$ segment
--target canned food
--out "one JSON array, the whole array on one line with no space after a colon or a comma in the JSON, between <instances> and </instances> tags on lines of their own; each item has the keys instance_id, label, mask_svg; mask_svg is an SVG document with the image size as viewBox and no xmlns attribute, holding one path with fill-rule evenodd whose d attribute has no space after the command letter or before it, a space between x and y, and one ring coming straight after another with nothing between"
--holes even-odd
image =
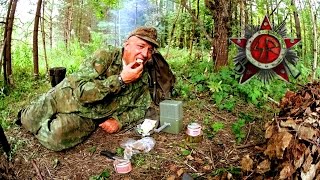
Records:
<instances>
[{"instance_id":1,"label":"canned food","mask_svg":"<svg viewBox=\"0 0 320 180\"><path fill-rule=\"evenodd\" d=\"M129 173L132 169L131 163L130 160L120 159L116 159L113 164L114 168L116 172L122 174Z\"/></svg>"},{"instance_id":2,"label":"canned food","mask_svg":"<svg viewBox=\"0 0 320 180\"><path fill-rule=\"evenodd\" d=\"M196 137L194 136L198 136L200 135L202 130L201 131L201 126L197 123L192 123L187 126L187 131L186 133L191 136Z\"/></svg>"},{"instance_id":3,"label":"canned food","mask_svg":"<svg viewBox=\"0 0 320 180\"><path fill-rule=\"evenodd\" d=\"M186 140L189 142L198 142L202 141L203 137L202 128L200 125L201 124L195 123L190 123L187 127L186 133L187 135Z\"/></svg>"}]
</instances>

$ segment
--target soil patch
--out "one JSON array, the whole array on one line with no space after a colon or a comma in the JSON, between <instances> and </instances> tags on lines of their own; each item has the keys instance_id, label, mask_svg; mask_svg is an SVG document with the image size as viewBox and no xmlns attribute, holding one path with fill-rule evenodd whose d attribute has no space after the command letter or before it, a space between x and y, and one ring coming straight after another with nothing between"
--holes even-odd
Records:
<instances>
[{"instance_id":1,"label":"soil patch","mask_svg":"<svg viewBox=\"0 0 320 180\"><path fill-rule=\"evenodd\" d=\"M113 168L112 161L100 155L100 151L107 150L115 152L120 147L120 143L128 138L141 139L133 130L110 135L105 133L99 128L84 142L73 148L62 152L53 152L41 146L37 139L25 130L19 127L10 128L6 134L13 148L13 153L12 168L17 179L40 179L40 175L43 179L89 179L99 175L103 172L110 172L110 179L180 179L183 173L187 173L198 179L212 179L234 173L232 178L237 179L241 177L240 162L242 157L246 154L255 154L258 148L254 146L264 142L264 134L263 127L266 121L272 120L272 114L264 112L256 109L247 104L237 106L235 112L220 111L213 105L204 99L191 100L193 101L184 102L184 127L183 131L176 135L162 132L151 135L157 141L154 149L147 153L134 155L132 162L133 169L130 173L122 175L115 172ZM211 124L218 121L223 123L224 127L211 138L204 134L204 139L199 143L189 143L185 141L185 127L191 122L197 122L202 125L204 129L210 129ZM246 135L241 144L237 144L231 129L232 124L237 121L238 116L240 112L245 113L250 112L256 114L255 119L252 123L246 125L244 131Z\"/></svg>"}]
</instances>

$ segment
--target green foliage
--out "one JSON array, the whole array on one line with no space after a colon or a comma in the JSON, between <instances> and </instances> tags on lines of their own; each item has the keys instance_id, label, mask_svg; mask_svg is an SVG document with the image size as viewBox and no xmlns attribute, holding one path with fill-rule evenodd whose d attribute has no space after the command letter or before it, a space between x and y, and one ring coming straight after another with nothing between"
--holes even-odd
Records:
<instances>
[{"instance_id":1,"label":"green foliage","mask_svg":"<svg viewBox=\"0 0 320 180\"><path fill-rule=\"evenodd\" d=\"M301 76L296 80L292 78L291 83L286 83L283 81L275 78L269 83L265 84L255 77L243 84L239 84L240 75L237 74L233 69L233 65L223 68L217 73L212 72L212 62L208 60L208 57L203 57L197 60L194 56L189 56L187 51L185 50L170 49L170 53L168 57L168 61L176 75L177 81L175 85L174 96L179 96L181 99L186 100L197 98L197 95L209 92L212 100L217 106L221 110L233 111L237 103L250 103L262 108L265 106L268 101L268 96L275 100L279 101L286 91L290 89L294 90L297 83L302 83L307 82L306 80L310 73L303 65L298 64L297 68L301 70ZM201 52L200 50L195 52Z\"/></svg>"},{"instance_id":2,"label":"green foliage","mask_svg":"<svg viewBox=\"0 0 320 180\"><path fill-rule=\"evenodd\" d=\"M191 151L187 149L182 148L181 151L181 155L183 156L187 156L191 154Z\"/></svg>"},{"instance_id":3,"label":"green foliage","mask_svg":"<svg viewBox=\"0 0 320 180\"><path fill-rule=\"evenodd\" d=\"M211 127L214 133L216 133L220 131L220 130L224 128L224 124L221 122L216 122L212 124Z\"/></svg>"},{"instance_id":4,"label":"green foliage","mask_svg":"<svg viewBox=\"0 0 320 180\"><path fill-rule=\"evenodd\" d=\"M10 153L10 157L9 158L11 159L15 156L19 149L20 149L26 145L26 142L22 140L18 139L14 139L14 142L13 140L9 140L10 142L11 149Z\"/></svg>"},{"instance_id":5,"label":"green foliage","mask_svg":"<svg viewBox=\"0 0 320 180\"><path fill-rule=\"evenodd\" d=\"M236 74L228 68L224 68L218 73L220 74L211 74L207 83L210 91L212 94L211 96L215 104L217 104L219 109L225 109L229 111L232 111L235 106L236 102L236 100L234 96L234 90L238 83L237 82L235 78Z\"/></svg>"},{"instance_id":6,"label":"green foliage","mask_svg":"<svg viewBox=\"0 0 320 180\"><path fill-rule=\"evenodd\" d=\"M100 1L94 0L89 0L87 6L91 7L92 11L95 15L97 19L101 19L101 20L105 17L106 9L112 8L113 7L117 7L118 3L118 0L98 0Z\"/></svg>"},{"instance_id":7,"label":"green foliage","mask_svg":"<svg viewBox=\"0 0 320 180\"><path fill-rule=\"evenodd\" d=\"M221 175L227 172L228 172L234 175L240 175L241 173L241 168L237 167L230 166L232 167L224 168L218 168L211 172L211 175L214 176Z\"/></svg>"},{"instance_id":8,"label":"green foliage","mask_svg":"<svg viewBox=\"0 0 320 180\"><path fill-rule=\"evenodd\" d=\"M88 152L93 153L95 153L97 148L96 146L91 146L93 147L88 148Z\"/></svg>"},{"instance_id":9,"label":"green foliage","mask_svg":"<svg viewBox=\"0 0 320 180\"><path fill-rule=\"evenodd\" d=\"M239 143L241 142L244 137L245 139L245 135L246 135L243 129L243 128L245 125L245 120L243 119L239 119L234 123L233 123L232 127L232 131L234 134L236 138L236 142Z\"/></svg>"},{"instance_id":10,"label":"green foliage","mask_svg":"<svg viewBox=\"0 0 320 180\"><path fill-rule=\"evenodd\" d=\"M137 167L141 167L141 166L146 164L145 155L143 154L135 154L134 156L133 154L131 161L132 159L132 164L133 164Z\"/></svg>"},{"instance_id":11,"label":"green foliage","mask_svg":"<svg viewBox=\"0 0 320 180\"><path fill-rule=\"evenodd\" d=\"M210 124L208 124L209 126L208 128L204 129L204 132L209 139L210 139L214 138L217 133L224 128L224 124L221 122L214 122Z\"/></svg>"},{"instance_id":12,"label":"green foliage","mask_svg":"<svg viewBox=\"0 0 320 180\"><path fill-rule=\"evenodd\" d=\"M13 46L14 51L12 51L12 60L13 66L15 71L18 72L22 71L26 74L27 74L31 75L33 71L33 67L30 65L33 64L32 46L28 44L24 43L18 43L17 45ZM28 72L30 73L27 73Z\"/></svg>"},{"instance_id":13,"label":"green foliage","mask_svg":"<svg viewBox=\"0 0 320 180\"><path fill-rule=\"evenodd\" d=\"M116 148L116 155L120 157L123 157L124 155L124 148L120 147Z\"/></svg>"},{"instance_id":14,"label":"green foliage","mask_svg":"<svg viewBox=\"0 0 320 180\"><path fill-rule=\"evenodd\" d=\"M105 170L104 170L98 175L90 177L89 180L105 180L109 179L109 178L111 175L109 170L107 169Z\"/></svg>"},{"instance_id":15,"label":"green foliage","mask_svg":"<svg viewBox=\"0 0 320 180\"><path fill-rule=\"evenodd\" d=\"M232 131L236 138L236 142L239 143L242 141L246 134L244 130L243 129L247 123L252 122L254 121L254 117L252 115L244 113L240 113L238 120L234 123L232 125Z\"/></svg>"}]
</instances>

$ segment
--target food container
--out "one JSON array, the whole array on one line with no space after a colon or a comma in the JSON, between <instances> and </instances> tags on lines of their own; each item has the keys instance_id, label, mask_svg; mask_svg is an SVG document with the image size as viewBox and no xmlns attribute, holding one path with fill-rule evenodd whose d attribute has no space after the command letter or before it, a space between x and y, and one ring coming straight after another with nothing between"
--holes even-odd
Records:
<instances>
[{"instance_id":1,"label":"food container","mask_svg":"<svg viewBox=\"0 0 320 180\"><path fill-rule=\"evenodd\" d=\"M116 159L113 163L114 168L116 172L122 174L129 173L132 169L131 163L130 160L120 159Z\"/></svg>"},{"instance_id":2,"label":"food container","mask_svg":"<svg viewBox=\"0 0 320 180\"><path fill-rule=\"evenodd\" d=\"M201 142L203 138L203 134L201 125L197 123L191 123L187 126L186 135L186 140L189 142L194 143Z\"/></svg>"}]
</instances>

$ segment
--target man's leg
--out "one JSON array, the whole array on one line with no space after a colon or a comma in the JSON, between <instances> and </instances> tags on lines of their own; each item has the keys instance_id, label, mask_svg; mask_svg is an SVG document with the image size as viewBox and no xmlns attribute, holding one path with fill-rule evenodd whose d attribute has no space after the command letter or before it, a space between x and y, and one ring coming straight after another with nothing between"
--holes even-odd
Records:
<instances>
[{"instance_id":1,"label":"man's leg","mask_svg":"<svg viewBox=\"0 0 320 180\"><path fill-rule=\"evenodd\" d=\"M49 119L42 123L42 125L36 136L39 140L42 145L49 149L56 151L60 151L74 146L80 143L90 134L95 130L95 123L91 119L83 118L75 114L57 114L55 119Z\"/></svg>"},{"instance_id":2,"label":"man's leg","mask_svg":"<svg viewBox=\"0 0 320 180\"><path fill-rule=\"evenodd\" d=\"M18 120L21 119L21 123L23 127L29 131L34 134L36 134L41 127L43 122L44 122L48 119L52 119L52 115L56 114L56 102L53 98L50 92L40 96L37 100L32 102L32 104L31 104L24 109L21 110L18 114Z\"/></svg>"}]
</instances>

